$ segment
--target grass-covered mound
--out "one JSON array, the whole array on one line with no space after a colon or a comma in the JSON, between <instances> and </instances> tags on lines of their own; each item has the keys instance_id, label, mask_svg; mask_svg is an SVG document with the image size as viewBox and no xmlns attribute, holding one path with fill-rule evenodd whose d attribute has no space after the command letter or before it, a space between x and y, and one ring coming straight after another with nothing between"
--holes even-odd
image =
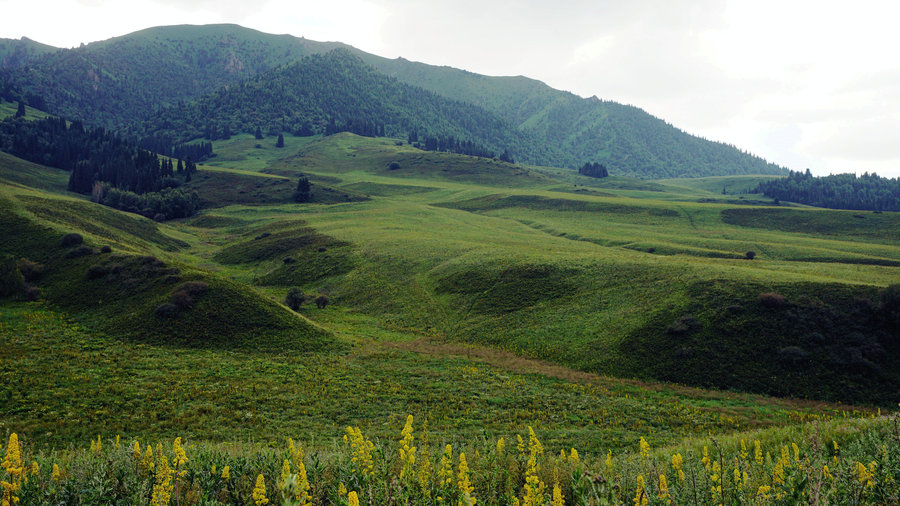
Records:
<instances>
[{"instance_id":1,"label":"grass-covered mound","mask_svg":"<svg viewBox=\"0 0 900 506\"><path fill-rule=\"evenodd\" d=\"M225 264L236 264L275 259L291 253L305 253L348 245L346 243L325 235L318 233L301 220L279 222L262 228L255 229L253 237L225 247L214 256L215 261Z\"/></svg>"},{"instance_id":2,"label":"grass-covered mound","mask_svg":"<svg viewBox=\"0 0 900 506\"><path fill-rule=\"evenodd\" d=\"M652 312L645 327L633 333L622 342L617 368L619 373L714 388L742 390L772 395L887 404L895 401L900 385L900 371L896 366L900 358L900 320L897 316L900 303L897 286L884 290L846 285L814 283L790 284L762 284L718 280L690 284L686 304Z\"/></svg>"},{"instance_id":3,"label":"grass-covered mound","mask_svg":"<svg viewBox=\"0 0 900 506\"><path fill-rule=\"evenodd\" d=\"M759 209L726 209L722 211L722 219L726 224L796 233L813 234L875 242L883 242L896 243L900 237L900 213L857 211L782 209L773 208Z\"/></svg>"},{"instance_id":4,"label":"grass-covered mound","mask_svg":"<svg viewBox=\"0 0 900 506\"><path fill-rule=\"evenodd\" d=\"M157 223L87 202L29 194L5 198L0 203L4 239L0 243L0 253L40 267L27 281L31 292L21 296L30 299L41 299L110 337L137 341L197 347L282 349L317 351L332 346L332 340L327 332L245 285L222 279L178 261L164 260L153 254L139 253L169 250L187 246L183 242L161 233Z\"/></svg>"}]
</instances>

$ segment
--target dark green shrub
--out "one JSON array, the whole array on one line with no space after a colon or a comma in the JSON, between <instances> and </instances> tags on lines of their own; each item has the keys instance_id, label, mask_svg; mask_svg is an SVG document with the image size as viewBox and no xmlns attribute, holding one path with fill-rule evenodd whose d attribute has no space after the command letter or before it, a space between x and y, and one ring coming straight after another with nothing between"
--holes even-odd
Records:
<instances>
[{"instance_id":1,"label":"dark green shrub","mask_svg":"<svg viewBox=\"0 0 900 506\"><path fill-rule=\"evenodd\" d=\"M186 309L190 307L193 303L193 298L187 293L183 291L177 291L172 293L170 297L170 303L181 309Z\"/></svg>"},{"instance_id":2,"label":"dark green shrub","mask_svg":"<svg viewBox=\"0 0 900 506\"><path fill-rule=\"evenodd\" d=\"M0 258L0 296L4 297L12 295L18 295L22 293L25 287L25 282L22 274L19 270L17 262L13 256L5 255Z\"/></svg>"},{"instance_id":3,"label":"dark green shrub","mask_svg":"<svg viewBox=\"0 0 900 506\"><path fill-rule=\"evenodd\" d=\"M25 258L21 258L17 263L18 268L26 282L30 282L39 279L43 273L44 267L42 264L31 261Z\"/></svg>"},{"instance_id":4,"label":"dark green shrub","mask_svg":"<svg viewBox=\"0 0 900 506\"><path fill-rule=\"evenodd\" d=\"M179 310L178 306L171 303L165 303L158 306L155 311L156 315L160 317L169 318L173 317L177 315Z\"/></svg>"},{"instance_id":5,"label":"dark green shrub","mask_svg":"<svg viewBox=\"0 0 900 506\"><path fill-rule=\"evenodd\" d=\"M326 295L323 294L316 297L315 302L318 309L322 309L326 307L329 303L330 302L330 298Z\"/></svg>"},{"instance_id":6,"label":"dark green shrub","mask_svg":"<svg viewBox=\"0 0 900 506\"><path fill-rule=\"evenodd\" d=\"M95 252L92 248L85 246L81 246L68 252L65 256L65 258L70 259L78 258L91 255Z\"/></svg>"},{"instance_id":7,"label":"dark green shrub","mask_svg":"<svg viewBox=\"0 0 900 506\"><path fill-rule=\"evenodd\" d=\"M70 233L65 235L62 239L60 243L62 247L69 247L79 245L83 243L83 238L80 234L76 233Z\"/></svg>"},{"instance_id":8,"label":"dark green shrub","mask_svg":"<svg viewBox=\"0 0 900 506\"><path fill-rule=\"evenodd\" d=\"M784 296L773 292L767 292L765 293L761 293L758 297L759 303L765 307L776 309L781 308L787 305L787 301Z\"/></svg>"},{"instance_id":9,"label":"dark green shrub","mask_svg":"<svg viewBox=\"0 0 900 506\"><path fill-rule=\"evenodd\" d=\"M200 295L206 292L208 288L207 283L200 281L188 281L178 286L175 290L178 291L184 292L191 296L195 296Z\"/></svg>"},{"instance_id":10,"label":"dark green shrub","mask_svg":"<svg viewBox=\"0 0 900 506\"><path fill-rule=\"evenodd\" d=\"M745 258L748 260L752 260L755 258L756 254L755 252L751 250L752 251L747 251L745 254Z\"/></svg>"},{"instance_id":11,"label":"dark green shrub","mask_svg":"<svg viewBox=\"0 0 900 506\"><path fill-rule=\"evenodd\" d=\"M41 297L42 293L40 289L30 284L26 284L23 292L23 296L25 300L30 302L38 300Z\"/></svg>"},{"instance_id":12,"label":"dark green shrub","mask_svg":"<svg viewBox=\"0 0 900 506\"><path fill-rule=\"evenodd\" d=\"M92 266L87 270L86 277L91 280L101 278L107 276L109 273L109 268L104 265L97 264Z\"/></svg>"},{"instance_id":13,"label":"dark green shrub","mask_svg":"<svg viewBox=\"0 0 900 506\"><path fill-rule=\"evenodd\" d=\"M288 291L285 298L285 305L286 305L293 310L296 311L306 302L307 296L303 293L301 289L296 287L291 287Z\"/></svg>"}]
</instances>

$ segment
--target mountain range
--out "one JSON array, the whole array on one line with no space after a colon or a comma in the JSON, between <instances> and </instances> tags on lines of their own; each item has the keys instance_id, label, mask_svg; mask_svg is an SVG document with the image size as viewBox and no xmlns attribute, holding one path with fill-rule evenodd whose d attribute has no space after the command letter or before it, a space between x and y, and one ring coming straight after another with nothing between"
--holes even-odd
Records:
<instances>
[{"instance_id":1,"label":"mountain range","mask_svg":"<svg viewBox=\"0 0 900 506\"><path fill-rule=\"evenodd\" d=\"M586 99L525 77L490 77L452 68L376 56L338 42L318 42L286 35L271 35L235 25L177 26L157 27L71 49L56 49L28 40L0 40L0 94L8 100L20 99L48 112L128 134L136 138L165 135L180 143L209 137L210 130L252 133L258 128L268 133L295 133L305 125L322 134L331 122L373 124L377 133L404 138L411 132L473 143L498 153L508 150L518 162L576 168L588 162L601 162L612 174L646 178L785 173L785 169L729 145L692 136L638 108L592 97Z\"/></svg>"}]
</instances>

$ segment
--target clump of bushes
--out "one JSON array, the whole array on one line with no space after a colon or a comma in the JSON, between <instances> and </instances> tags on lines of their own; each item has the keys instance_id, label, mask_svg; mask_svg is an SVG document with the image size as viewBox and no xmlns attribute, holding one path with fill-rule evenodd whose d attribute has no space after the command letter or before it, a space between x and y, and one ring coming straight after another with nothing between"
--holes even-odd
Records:
<instances>
[{"instance_id":1,"label":"clump of bushes","mask_svg":"<svg viewBox=\"0 0 900 506\"><path fill-rule=\"evenodd\" d=\"M679 335L684 334L698 330L702 328L702 323L691 314L685 314L675 320L667 329L668 334Z\"/></svg>"},{"instance_id":2,"label":"clump of bushes","mask_svg":"<svg viewBox=\"0 0 900 506\"><path fill-rule=\"evenodd\" d=\"M62 239L60 243L62 247L70 247L79 245L83 243L83 236L77 233L70 233L65 235Z\"/></svg>"},{"instance_id":3,"label":"clump of bushes","mask_svg":"<svg viewBox=\"0 0 900 506\"><path fill-rule=\"evenodd\" d=\"M17 262L13 256L5 255L0 258L0 297L21 294L25 288L25 281L22 274L18 269Z\"/></svg>"},{"instance_id":4,"label":"clump of bushes","mask_svg":"<svg viewBox=\"0 0 900 506\"><path fill-rule=\"evenodd\" d=\"M303 293L301 289L297 287L293 287L288 290L286 295L284 303L290 308L295 311L298 311L303 304L307 301L307 296Z\"/></svg>"},{"instance_id":5,"label":"clump of bushes","mask_svg":"<svg viewBox=\"0 0 900 506\"><path fill-rule=\"evenodd\" d=\"M23 277L25 282L34 282L42 276L44 269L44 265L36 262L31 261L26 258L21 258L17 263L18 268Z\"/></svg>"},{"instance_id":6,"label":"clump of bushes","mask_svg":"<svg viewBox=\"0 0 900 506\"><path fill-rule=\"evenodd\" d=\"M174 317L179 311L189 309L194 303L196 298L205 293L208 289L207 283L200 281L188 281L181 284L174 288L170 296L169 302L161 305L156 308L156 315L163 317Z\"/></svg>"},{"instance_id":7,"label":"clump of bushes","mask_svg":"<svg viewBox=\"0 0 900 506\"><path fill-rule=\"evenodd\" d=\"M322 294L315 298L315 303L318 309L322 309L326 307L330 302L330 298L326 295Z\"/></svg>"},{"instance_id":8,"label":"clump of bushes","mask_svg":"<svg viewBox=\"0 0 900 506\"><path fill-rule=\"evenodd\" d=\"M91 255L94 254L94 250L87 246L78 246L80 247L70 250L65 256L66 259L73 259Z\"/></svg>"},{"instance_id":9,"label":"clump of bushes","mask_svg":"<svg viewBox=\"0 0 900 506\"><path fill-rule=\"evenodd\" d=\"M745 258L748 260L752 260L756 257L756 253L755 252L751 250L752 251L747 251L745 254Z\"/></svg>"},{"instance_id":10,"label":"clump of bushes","mask_svg":"<svg viewBox=\"0 0 900 506\"><path fill-rule=\"evenodd\" d=\"M759 294L758 299L759 303L765 307L775 309L784 307L787 305L787 301L785 297L777 293L771 292L766 292Z\"/></svg>"},{"instance_id":11,"label":"clump of bushes","mask_svg":"<svg viewBox=\"0 0 900 506\"><path fill-rule=\"evenodd\" d=\"M93 265L87 270L86 275L87 279L93 280L94 279L98 279L107 276L110 272L108 267L106 265L98 264Z\"/></svg>"}]
</instances>

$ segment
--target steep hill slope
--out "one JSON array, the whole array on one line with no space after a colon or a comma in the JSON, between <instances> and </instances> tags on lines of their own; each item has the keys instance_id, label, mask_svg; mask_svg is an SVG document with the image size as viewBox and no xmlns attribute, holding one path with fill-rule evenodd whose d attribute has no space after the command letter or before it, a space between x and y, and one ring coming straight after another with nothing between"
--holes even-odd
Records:
<instances>
[{"instance_id":1,"label":"steep hill slope","mask_svg":"<svg viewBox=\"0 0 900 506\"><path fill-rule=\"evenodd\" d=\"M481 144L498 153L508 149L521 156L547 165L560 157L560 153L504 121L496 115L470 104L451 100L419 88L404 84L376 71L346 49L337 49L322 55L315 55L266 73L235 86L224 88L195 102L164 110L160 115L143 123L134 130L135 135L169 136L186 142L214 129L220 132L227 127L232 131L254 132L257 127L270 132L296 132L307 126L319 131L327 129L329 124L336 121L341 124L353 123L383 135L404 137L411 131L434 135L449 136Z\"/></svg>"},{"instance_id":2,"label":"steep hill slope","mask_svg":"<svg viewBox=\"0 0 900 506\"><path fill-rule=\"evenodd\" d=\"M119 128L152 114L160 107L201 96L225 85L235 83L282 64L343 45L338 43L321 43L285 35L271 35L234 25L181 25L151 28L77 48L58 51L30 61L28 66L11 75L11 80L19 87L42 97L51 112L70 118L79 118L104 127Z\"/></svg>"},{"instance_id":3,"label":"steep hill slope","mask_svg":"<svg viewBox=\"0 0 900 506\"><path fill-rule=\"evenodd\" d=\"M501 116L521 129L560 148L569 158L565 164L572 165L574 161L599 160L615 174L654 178L742 174L785 174L783 168L731 146L690 135L639 108L593 97L584 99L571 93L554 89L541 82L521 76L511 77L491 77L449 67L439 67L400 58L392 60L358 51L361 58L381 71L411 85L418 86L450 98L475 104Z\"/></svg>"},{"instance_id":4,"label":"steep hill slope","mask_svg":"<svg viewBox=\"0 0 900 506\"><path fill-rule=\"evenodd\" d=\"M58 48L35 41L23 36L21 39L6 39L0 38L0 69L7 68L19 67L26 64L39 56L58 51Z\"/></svg>"}]
</instances>

